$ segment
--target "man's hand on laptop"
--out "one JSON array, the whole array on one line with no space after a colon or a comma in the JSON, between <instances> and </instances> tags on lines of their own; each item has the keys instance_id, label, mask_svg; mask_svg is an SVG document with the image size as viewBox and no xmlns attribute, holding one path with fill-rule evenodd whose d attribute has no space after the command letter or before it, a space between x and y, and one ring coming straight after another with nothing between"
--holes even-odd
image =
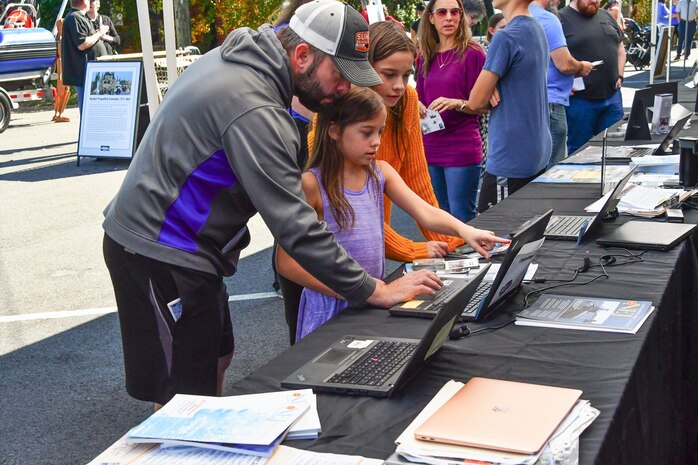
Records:
<instances>
[{"instance_id":1,"label":"man's hand on laptop","mask_svg":"<svg viewBox=\"0 0 698 465\"><path fill-rule=\"evenodd\" d=\"M387 284L380 280L376 279L376 288L366 302L371 305L388 308L398 303L408 301L416 295L423 294L427 294L432 295L444 285L441 280L433 271L425 270L411 272L392 282Z\"/></svg>"}]
</instances>

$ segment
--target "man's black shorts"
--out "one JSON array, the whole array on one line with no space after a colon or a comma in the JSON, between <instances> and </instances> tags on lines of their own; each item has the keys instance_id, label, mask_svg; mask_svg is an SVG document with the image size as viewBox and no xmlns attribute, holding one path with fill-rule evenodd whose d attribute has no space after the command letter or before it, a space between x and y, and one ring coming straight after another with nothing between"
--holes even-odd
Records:
<instances>
[{"instance_id":1,"label":"man's black shorts","mask_svg":"<svg viewBox=\"0 0 698 465\"><path fill-rule=\"evenodd\" d=\"M133 253L114 241L105 234L103 244L104 257L112 279L118 310L123 346L127 392L136 399L164 404L176 393L204 395L216 395L218 358L233 353L234 342L226 289L221 277L168 264ZM167 304L177 299L181 299L182 310L181 316L176 322Z\"/></svg>"}]
</instances>

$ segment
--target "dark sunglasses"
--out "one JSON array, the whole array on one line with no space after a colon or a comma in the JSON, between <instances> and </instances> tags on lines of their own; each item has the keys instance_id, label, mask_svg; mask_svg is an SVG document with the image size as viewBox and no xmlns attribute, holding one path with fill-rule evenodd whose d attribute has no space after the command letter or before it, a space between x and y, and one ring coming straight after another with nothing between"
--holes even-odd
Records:
<instances>
[{"instance_id":1,"label":"dark sunglasses","mask_svg":"<svg viewBox=\"0 0 698 465\"><path fill-rule=\"evenodd\" d=\"M432 12L432 14L440 18L445 18L449 12L451 16L452 17L456 18L460 17L462 12L461 9L457 8L445 9L447 8L438 8Z\"/></svg>"}]
</instances>

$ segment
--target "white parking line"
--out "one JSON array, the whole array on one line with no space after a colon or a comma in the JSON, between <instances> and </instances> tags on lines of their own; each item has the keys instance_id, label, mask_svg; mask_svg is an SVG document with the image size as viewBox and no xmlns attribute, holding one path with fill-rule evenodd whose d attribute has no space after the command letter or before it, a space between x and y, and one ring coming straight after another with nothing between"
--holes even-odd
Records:
<instances>
[{"instance_id":1,"label":"white parking line","mask_svg":"<svg viewBox=\"0 0 698 465\"><path fill-rule=\"evenodd\" d=\"M24 321L64 318L69 318L85 316L94 316L103 315L117 312L116 307L107 307L105 308L98 308L75 310L48 312L33 313L21 315L0 316L0 323L4 323ZM230 296L228 302L277 298L278 294L275 292L264 292Z\"/></svg>"}]
</instances>

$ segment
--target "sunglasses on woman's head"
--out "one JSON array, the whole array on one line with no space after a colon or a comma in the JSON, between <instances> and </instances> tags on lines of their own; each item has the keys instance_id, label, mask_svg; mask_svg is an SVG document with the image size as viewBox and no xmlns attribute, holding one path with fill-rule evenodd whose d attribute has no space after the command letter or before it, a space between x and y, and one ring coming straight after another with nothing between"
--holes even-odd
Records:
<instances>
[{"instance_id":1,"label":"sunglasses on woman's head","mask_svg":"<svg viewBox=\"0 0 698 465\"><path fill-rule=\"evenodd\" d=\"M438 8L433 11L432 14L440 18L445 18L449 12L451 16L455 18L460 17L462 11L458 8L453 8L449 9L445 8Z\"/></svg>"}]
</instances>

